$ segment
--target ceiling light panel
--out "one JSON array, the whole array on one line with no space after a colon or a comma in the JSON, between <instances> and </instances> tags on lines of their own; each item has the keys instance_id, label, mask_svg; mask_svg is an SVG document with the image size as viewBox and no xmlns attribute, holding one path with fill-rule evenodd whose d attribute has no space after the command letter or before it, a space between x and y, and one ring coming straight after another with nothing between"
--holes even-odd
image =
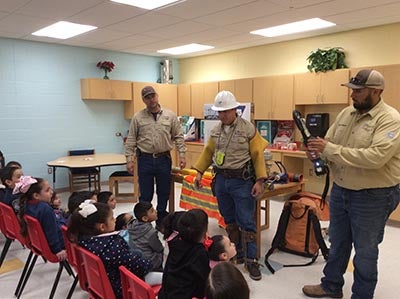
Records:
<instances>
[{"instance_id":1,"label":"ceiling light panel","mask_svg":"<svg viewBox=\"0 0 400 299\"><path fill-rule=\"evenodd\" d=\"M213 49L214 47L212 46L204 45L193 43L191 44L189 44L181 46L165 49L159 50L156 52L165 54L176 55L185 54Z\"/></svg>"},{"instance_id":2,"label":"ceiling light panel","mask_svg":"<svg viewBox=\"0 0 400 299\"><path fill-rule=\"evenodd\" d=\"M180 1L181 0L110 0L113 2L129 5L149 10L155 9L161 7Z\"/></svg>"},{"instance_id":3,"label":"ceiling light panel","mask_svg":"<svg viewBox=\"0 0 400 299\"><path fill-rule=\"evenodd\" d=\"M84 25L70 22L61 21L48 26L43 28L31 34L33 35L49 37L59 39L66 39L97 29L97 27L88 25Z\"/></svg>"}]
</instances>

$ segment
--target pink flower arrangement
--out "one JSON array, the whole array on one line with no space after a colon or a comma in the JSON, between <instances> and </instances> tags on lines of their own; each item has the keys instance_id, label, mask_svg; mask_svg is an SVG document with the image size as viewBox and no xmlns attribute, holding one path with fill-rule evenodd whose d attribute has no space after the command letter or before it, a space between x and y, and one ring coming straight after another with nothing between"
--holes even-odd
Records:
<instances>
[{"instance_id":1,"label":"pink flower arrangement","mask_svg":"<svg viewBox=\"0 0 400 299\"><path fill-rule=\"evenodd\" d=\"M113 62L109 61L101 61L97 63L97 67L106 71L106 72L110 72L114 69L114 65L115 66Z\"/></svg>"}]
</instances>

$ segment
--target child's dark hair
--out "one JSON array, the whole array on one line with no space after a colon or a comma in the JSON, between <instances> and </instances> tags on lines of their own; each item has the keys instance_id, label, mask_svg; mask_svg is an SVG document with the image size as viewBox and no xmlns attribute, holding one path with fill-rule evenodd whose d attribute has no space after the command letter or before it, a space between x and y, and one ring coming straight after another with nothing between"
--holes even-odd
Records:
<instances>
[{"instance_id":1,"label":"child's dark hair","mask_svg":"<svg viewBox=\"0 0 400 299\"><path fill-rule=\"evenodd\" d=\"M143 222L142 218L147 215L147 213L152 207L152 206L151 202L139 202L135 205L134 210L134 212L135 218L139 221Z\"/></svg>"},{"instance_id":2,"label":"child's dark hair","mask_svg":"<svg viewBox=\"0 0 400 299\"><path fill-rule=\"evenodd\" d=\"M165 240L169 238L169 237L173 232L178 230L178 225L177 225L180 218L184 213L187 213L184 211L177 211L173 213L169 213L162 221L160 230L163 234L163 239Z\"/></svg>"},{"instance_id":3,"label":"child's dark hair","mask_svg":"<svg viewBox=\"0 0 400 299\"><path fill-rule=\"evenodd\" d=\"M2 169L0 173L0 177L2 184L8 187L9 187L6 182L6 180L12 180L12 177L15 171L21 168L10 166L6 166L6 167Z\"/></svg>"},{"instance_id":4,"label":"child's dark hair","mask_svg":"<svg viewBox=\"0 0 400 299\"><path fill-rule=\"evenodd\" d=\"M21 163L20 163L16 161L9 161L6 165L6 167L16 167L20 169L22 168L22 167Z\"/></svg>"},{"instance_id":5,"label":"child's dark hair","mask_svg":"<svg viewBox=\"0 0 400 299\"><path fill-rule=\"evenodd\" d=\"M109 199L113 193L109 191L103 191L97 194L97 201L102 203L106 203L107 204L109 200Z\"/></svg>"},{"instance_id":6,"label":"child's dark hair","mask_svg":"<svg viewBox=\"0 0 400 299\"><path fill-rule=\"evenodd\" d=\"M88 237L97 235L101 233L99 229L97 224L101 223L105 223L111 212L111 208L107 204L95 202L93 204L98 210L92 214L88 215L86 218L80 214L80 210L79 206L72 214L68 226L68 235L70 240L74 242L78 242L82 237Z\"/></svg>"},{"instance_id":7,"label":"child's dark hair","mask_svg":"<svg viewBox=\"0 0 400 299\"><path fill-rule=\"evenodd\" d=\"M186 241L197 243L201 242L202 239L205 235L207 231L208 227L208 217L206 213L201 209L192 209L185 213L181 216L178 222L178 231L181 238Z\"/></svg>"},{"instance_id":8,"label":"child's dark hair","mask_svg":"<svg viewBox=\"0 0 400 299\"><path fill-rule=\"evenodd\" d=\"M27 224L23 216L25 215L26 205L27 202L33 199L33 195L36 193L40 193L41 191L45 180L41 178L35 178L37 182L30 185L30 186L26 193L22 193L19 199L19 207L18 218L20 223L21 231L21 235L25 237L27 236Z\"/></svg>"},{"instance_id":9,"label":"child's dark hair","mask_svg":"<svg viewBox=\"0 0 400 299\"><path fill-rule=\"evenodd\" d=\"M72 214L79 206L79 205L87 199L91 199L93 195L97 194L93 191L79 191L77 192L72 192L70 196L69 197L67 205L68 207L68 212Z\"/></svg>"},{"instance_id":10,"label":"child's dark hair","mask_svg":"<svg viewBox=\"0 0 400 299\"><path fill-rule=\"evenodd\" d=\"M219 255L225 252L225 249L223 241L224 240L224 236L222 235L215 235L210 238L213 241L211 245L208 249L208 252L210 260L216 261L220 261Z\"/></svg>"},{"instance_id":11,"label":"child's dark hair","mask_svg":"<svg viewBox=\"0 0 400 299\"><path fill-rule=\"evenodd\" d=\"M53 204L57 196L57 192L55 191L54 190L50 200L50 204L53 208Z\"/></svg>"},{"instance_id":12,"label":"child's dark hair","mask_svg":"<svg viewBox=\"0 0 400 299\"><path fill-rule=\"evenodd\" d=\"M125 227L130 223L126 221L125 216L127 215L131 215L128 213L121 213L123 214L119 214L116 218L115 229L117 231L127 228Z\"/></svg>"},{"instance_id":13,"label":"child's dark hair","mask_svg":"<svg viewBox=\"0 0 400 299\"><path fill-rule=\"evenodd\" d=\"M238 268L231 263L227 262L223 262L216 265L211 271L207 280L207 284L205 294L205 298L210 299L249 299L250 291L247 283L243 275Z\"/></svg>"},{"instance_id":14,"label":"child's dark hair","mask_svg":"<svg viewBox=\"0 0 400 299\"><path fill-rule=\"evenodd\" d=\"M5 158L2 152L0 150L0 168L4 168L5 166Z\"/></svg>"}]
</instances>

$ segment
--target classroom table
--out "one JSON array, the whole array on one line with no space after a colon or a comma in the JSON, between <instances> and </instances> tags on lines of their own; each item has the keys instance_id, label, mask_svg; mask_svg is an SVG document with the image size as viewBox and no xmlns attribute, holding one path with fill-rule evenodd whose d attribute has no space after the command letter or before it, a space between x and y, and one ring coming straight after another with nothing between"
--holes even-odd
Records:
<instances>
[{"instance_id":1,"label":"classroom table","mask_svg":"<svg viewBox=\"0 0 400 299\"><path fill-rule=\"evenodd\" d=\"M107 153L97 153L90 155L68 156L58 158L55 160L47 162L47 166L52 167L53 171L53 189L55 189L56 177L56 170L58 167L71 169L74 168L81 168L98 167L100 172L101 167L107 166L111 166L122 165L126 164L126 159L125 155L121 154Z\"/></svg>"}]
</instances>

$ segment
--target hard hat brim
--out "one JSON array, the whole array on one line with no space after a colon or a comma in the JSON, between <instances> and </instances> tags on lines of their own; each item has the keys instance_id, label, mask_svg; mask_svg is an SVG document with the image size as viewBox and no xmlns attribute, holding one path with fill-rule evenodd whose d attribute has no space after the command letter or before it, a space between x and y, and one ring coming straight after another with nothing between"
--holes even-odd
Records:
<instances>
[{"instance_id":1,"label":"hard hat brim","mask_svg":"<svg viewBox=\"0 0 400 299\"><path fill-rule=\"evenodd\" d=\"M228 107L218 107L214 105L210 108L214 111L225 111L233 109L239 107L241 104L237 102L233 105Z\"/></svg>"}]
</instances>

